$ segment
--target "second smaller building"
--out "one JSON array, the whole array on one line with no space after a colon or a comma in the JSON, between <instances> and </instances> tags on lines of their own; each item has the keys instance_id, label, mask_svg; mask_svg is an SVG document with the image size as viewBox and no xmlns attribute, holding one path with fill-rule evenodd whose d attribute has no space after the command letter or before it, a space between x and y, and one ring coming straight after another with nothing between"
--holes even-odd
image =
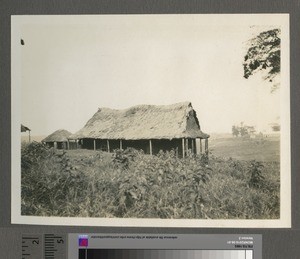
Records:
<instances>
[{"instance_id":1,"label":"second smaller building","mask_svg":"<svg viewBox=\"0 0 300 259\"><path fill-rule=\"evenodd\" d=\"M61 129L54 132L41 141L50 147L52 147L58 149L68 149L71 147L68 147L68 138L72 133L66 130L62 129Z\"/></svg>"}]
</instances>

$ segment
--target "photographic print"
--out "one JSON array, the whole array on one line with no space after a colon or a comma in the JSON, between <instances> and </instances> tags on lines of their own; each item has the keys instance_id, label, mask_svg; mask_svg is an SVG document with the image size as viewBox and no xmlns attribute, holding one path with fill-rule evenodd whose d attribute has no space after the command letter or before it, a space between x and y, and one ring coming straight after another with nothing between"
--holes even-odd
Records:
<instances>
[{"instance_id":1,"label":"photographic print","mask_svg":"<svg viewBox=\"0 0 300 259\"><path fill-rule=\"evenodd\" d=\"M12 58L12 223L32 224L159 227L291 227L289 59L289 16L285 14L202 14L179 15L110 15L12 16L11 54Z\"/></svg>"}]
</instances>

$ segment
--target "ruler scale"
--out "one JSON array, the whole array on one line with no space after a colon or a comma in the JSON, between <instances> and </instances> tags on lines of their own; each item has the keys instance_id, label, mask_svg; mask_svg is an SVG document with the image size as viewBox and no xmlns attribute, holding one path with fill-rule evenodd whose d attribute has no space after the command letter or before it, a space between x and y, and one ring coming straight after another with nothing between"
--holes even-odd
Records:
<instances>
[{"instance_id":1,"label":"ruler scale","mask_svg":"<svg viewBox=\"0 0 300 259\"><path fill-rule=\"evenodd\" d=\"M44 234L44 259L66 259L66 236L64 235Z\"/></svg>"},{"instance_id":2,"label":"ruler scale","mask_svg":"<svg viewBox=\"0 0 300 259\"><path fill-rule=\"evenodd\" d=\"M23 235L22 238L22 259L41 259L42 257L42 235Z\"/></svg>"}]
</instances>

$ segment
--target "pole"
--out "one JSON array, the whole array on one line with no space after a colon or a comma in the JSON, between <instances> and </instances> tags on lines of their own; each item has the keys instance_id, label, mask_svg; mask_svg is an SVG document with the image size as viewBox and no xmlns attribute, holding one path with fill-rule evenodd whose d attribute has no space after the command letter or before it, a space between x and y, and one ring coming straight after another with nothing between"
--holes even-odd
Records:
<instances>
[{"instance_id":1,"label":"pole","mask_svg":"<svg viewBox=\"0 0 300 259\"><path fill-rule=\"evenodd\" d=\"M150 138L149 143L150 151L150 155L152 155L152 140Z\"/></svg>"},{"instance_id":2,"label":"pole","mask_svg":"<svg viewBox=\"0 0 300 259\"><path fill-rule=\"evenodd\" d=\"M185 157L185 140L186 139L182 138L182 155L184 159Z\"/></svg>"},{"instance_id":3,"label":"pole","mask_svg":"<svg viewBox=\"0 0 300 259\"><path fill-rule=\"evenodd\" d=\"M187 155L188 150L188 146L189 142L188 144L189 140L190 139L186 138L186 144L185 142L186 149L185 147L186 153Z\"/></svg>"},{"instance_id":4,"label":"pole","mask_svg":"<svg viewBox=\"0 0 300 259\"><path fill-rule=\"evenodd\" d=\"M192 146L192 153L194 154L195 153L194 150L194 143L195 139L192 139L192 144L191 142Z\"/></svg>"},{"instance_id":5,"label":"pole","mask_svg":"<svg viewBox=\"0 0 300 259\"><path fill-rule=\"evenodd\" d=\"M200 137L200 154L202 154L202 139Z\"/></svg>"},{"instance_id":6,"label":"pole","mask_svg":"<svg viewBox=\"0 0 300 259\"><path fill-rule=\"evenodd\" d=\"M108 153L110 153L110 149L109 140L107 140L107 149Z\"/></svg>"}]
</instances>

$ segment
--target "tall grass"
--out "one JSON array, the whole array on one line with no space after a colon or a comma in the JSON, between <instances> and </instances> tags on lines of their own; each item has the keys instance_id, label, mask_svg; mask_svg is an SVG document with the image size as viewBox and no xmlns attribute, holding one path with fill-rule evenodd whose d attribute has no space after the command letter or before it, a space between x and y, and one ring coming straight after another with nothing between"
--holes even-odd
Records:
<instances>
[{"instance_id":1,"label":"tall grass","mask_svg":"<svg viewBox=\"0 0 300 259\"><path fill-rule=\"evenodd\" d=\"M279 163L275 162L262 163L255 161L241 161L233 159L223 159L210 155L209 158L190 155L183 159L176 157L174 152L162 152L155 156L145 155L141 152L131 149L124 151L116 151L114 156L103 152L78 150L66 151L55 151L37 143L33 143L22 146L22 215L51 216L94 217L124 217L159 218L236 219L270 219L279 218Z\"/></svg>"}]
</instances>

